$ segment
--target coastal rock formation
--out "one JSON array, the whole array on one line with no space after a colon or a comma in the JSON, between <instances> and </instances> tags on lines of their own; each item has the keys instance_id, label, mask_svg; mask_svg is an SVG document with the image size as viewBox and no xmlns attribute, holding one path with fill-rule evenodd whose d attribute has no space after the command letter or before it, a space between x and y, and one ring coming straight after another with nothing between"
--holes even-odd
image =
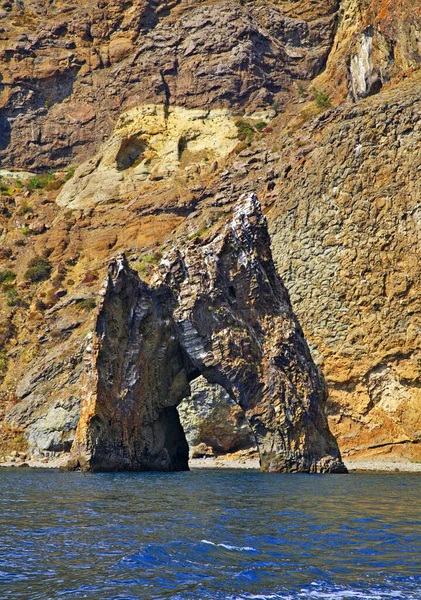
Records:
<instances>
[{"instance_id":1,"label":"coastal rock formation","mask_svg":"<svg viewBox=\"0 0 421 600\"><path fill-rule=\"evenodd\" d=\"M176 407L190 392L189 383L200 375L212 384L219 384L244 411L259 450L262 471L345 472L337 445L329 430L323 410L327 394L323 379L312 360L299 325L292 312L287 293L274 267L266 223L257 198L252 195L241 200L232 217L222 229L217 227L204 244L191 243L170 252L162 261L150 285L143 282L129 266L124 255L111 263L96 324L87 394L81 408L81 415L72 451L74 463L90 469L157 470L179 470L188 468L188 448Z\"/></svg>"},{"instance_id":2,"label":"coastal rock formation","mask_svg":"<svg viewBox=\"0 0 421 600\"><path fill-rule=\"evenodd\" d=\"M330 427L346 457L421 461L420 255L419 196L421 3L387 0L296 1L178 0L80 1L8 0L0 4L0 406L0 458L14 452L49 455L68 450L74 438L82 399L86 397L90 338L96 326L96 301L110 258L124 252L130 266L147 282L154 268L170 248L206 244L209 233L231 214L239 194L256 192L268 221L275 265L291 296L291 302L317 365L323 372L330 392L326 408Z\"/></svg>"}]
</instances>

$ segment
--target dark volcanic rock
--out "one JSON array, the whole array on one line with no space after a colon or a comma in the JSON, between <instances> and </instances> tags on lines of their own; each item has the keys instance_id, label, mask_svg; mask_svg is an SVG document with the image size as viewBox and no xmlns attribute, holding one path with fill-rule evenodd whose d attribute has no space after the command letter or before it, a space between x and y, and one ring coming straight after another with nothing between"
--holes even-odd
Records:
<instances>
[{"instance_id":1,"label":"dark volcanic rock","mask_svg":"<svg viewBox=\"0 0 421 600\"><path fill-rule=\"evenodd\" d=\"M193 241L182 249L175 249L164 258L150 286L140 280L136 272L130 269L124 255L111 264L97 319L88 392L82 410L73 450L80 463L92 469L161 470L188 469L188 447L175 407L190 393L189 382L201 375L209 382L220 384L244 411L259 448L262 469L266 471L310 472L345 471L336 442L330 433L323 409L326 398L326 389L322 376L313 362L301 329L292 311L287 292L273 265L266 223L256 196L252 195L242 199L229 222L222 228L216 228L201 245Z\"/></svg>"}]
</instances>

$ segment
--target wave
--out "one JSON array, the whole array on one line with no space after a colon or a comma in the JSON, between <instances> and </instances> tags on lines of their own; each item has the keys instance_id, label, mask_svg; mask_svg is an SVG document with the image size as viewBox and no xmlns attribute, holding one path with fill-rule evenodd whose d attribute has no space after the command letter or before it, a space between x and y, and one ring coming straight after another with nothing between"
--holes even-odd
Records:
<instances>
[{"instance_id":1,"label":"wave","mask_svg":"<svg viewBox=\"0 0 421 600\"><path fill-rule=\"evenodd\" d=\"M231 545L223 543L215 543L211 541L203 539L202 538L201 543L211 545L215 547L220 547L228 550L242 552L256 552L258 551L254 548L249 546L239 546Z\"/></svg>"}]
</instances>

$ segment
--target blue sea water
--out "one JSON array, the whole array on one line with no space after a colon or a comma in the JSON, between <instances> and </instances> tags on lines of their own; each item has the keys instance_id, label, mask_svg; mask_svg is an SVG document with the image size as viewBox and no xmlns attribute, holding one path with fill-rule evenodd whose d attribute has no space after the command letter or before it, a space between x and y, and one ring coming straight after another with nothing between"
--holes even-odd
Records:
<instances>
[{"instance_id":1,"label":"blue sea water","mask_svg":"<svg viewBox=\"0 0 421 600\"><path fill-rule=\"evenodd\" d=\"M0 528L0 599L5 600L89 599L94 600L208 600L342 600L421 600L421 476L417 474L284 475L242 471L195 470L188 473L163 474L153 473L89 474L20 469L1 469L0 474L1 505Z\"/></svg>"}]
</instances>

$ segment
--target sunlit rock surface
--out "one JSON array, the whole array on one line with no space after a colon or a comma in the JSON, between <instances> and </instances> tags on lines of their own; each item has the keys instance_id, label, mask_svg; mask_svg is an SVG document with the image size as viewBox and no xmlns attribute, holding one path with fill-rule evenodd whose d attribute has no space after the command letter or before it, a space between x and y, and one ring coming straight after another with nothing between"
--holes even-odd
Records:
<instances>
[{"instance_id":1,"label":"sunlit rock surface","mask_svg":"<svg viewBox=\"0 0 421 600\"><path fill-rule=\"evenodd\" d=\"M200 376L190 383L190 396L184 399L178 407L179 417L191 451L196 447L200 447L203 444L211 449L214 455L232 453L241 450L252 449L256 448L256 442L244 412L241 408L230 396L223 387L217 384L208 383L204 377Z\"/></svg>"}]
</instances>

